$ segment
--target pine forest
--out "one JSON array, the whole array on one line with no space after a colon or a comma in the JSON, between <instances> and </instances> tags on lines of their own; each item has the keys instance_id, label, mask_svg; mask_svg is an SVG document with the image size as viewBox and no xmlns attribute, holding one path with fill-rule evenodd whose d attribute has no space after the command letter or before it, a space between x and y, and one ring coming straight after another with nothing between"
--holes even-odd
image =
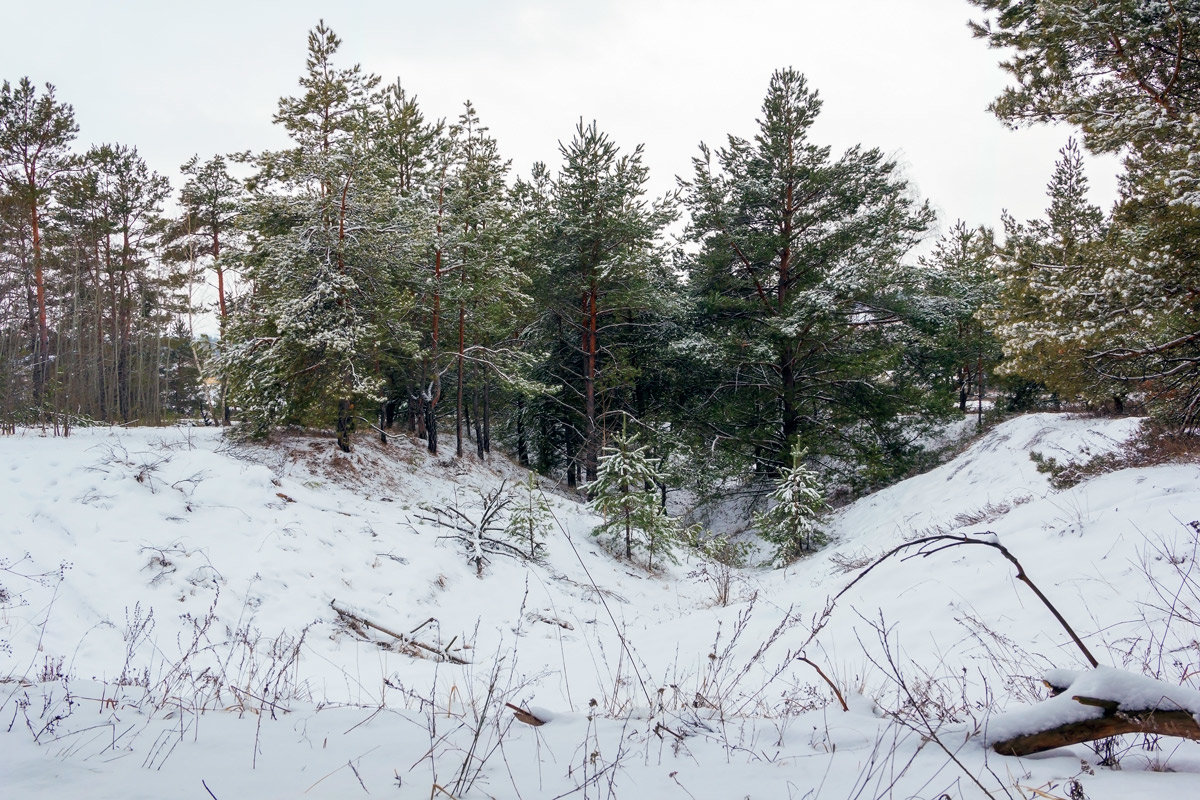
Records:
<instances>
[{"instance_id":1,"label":"pine forest","mask_svg":"<svg viewBox=\"0 0 1200 800\"><path fill-rule=\"evenodd\" d=\"M345 55L352 48L322 19L288 53L296 75L259 120L277 147L197 153L164 175L132 141L92 143L75 87L34 74L0 75L0 464L0 620L0 730L25 743L0 759L27 797L72 795L92 772L165 796L156 776L176 746L200 753L194 775L172 760L189 797L281 796L550 797L1116 798L1200 792L1200 609L1197 438L1200 433L1200 0L958 0L959 33L1003 73L1002 88L962 100L997 128L1058 135L1056 161L1007 165L1044 210L973 220L924 196L884 117L846 143L827 123L847 113L790 52L762 80L756 110L695 141L678 176L652 174L648 148L624 128L564 110L556 149L521 165L471 99L443 118L421 99L445 74L391 78ZM204 769L200 719L239 744L247 772ZM223 101L197 78L179 94L217 114ZM1113 202L1097 202L1095 164L1117 164ZM753 43L724 43L705 57L734 60ZM590 16L538 7L541 21ZM960 92L946 63L944 94Z\"/></svg>"}]
</instances>

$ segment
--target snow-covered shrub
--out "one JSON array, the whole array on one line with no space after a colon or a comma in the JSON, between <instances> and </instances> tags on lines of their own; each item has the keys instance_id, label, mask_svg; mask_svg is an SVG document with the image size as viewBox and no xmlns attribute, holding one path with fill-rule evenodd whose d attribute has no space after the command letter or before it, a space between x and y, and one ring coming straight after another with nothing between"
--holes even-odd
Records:
<instances>
[{"instance_id":1,"label":"snow-covered shrub","mask_svg":"<svg viewBox=\"0 0 1200 800\"><path fill-rule=\"evenodd\" d=\"M690 534L688 543L700 556L702 560L700 566L690 572L687 576L710 586L713 591L715 605L726 606L733 600L733 590L738 568L745 566L751 547L748 542L736 540L727 534L704 536L699 526L693 526L686 533Z\"/></svg>"}]
</instances>

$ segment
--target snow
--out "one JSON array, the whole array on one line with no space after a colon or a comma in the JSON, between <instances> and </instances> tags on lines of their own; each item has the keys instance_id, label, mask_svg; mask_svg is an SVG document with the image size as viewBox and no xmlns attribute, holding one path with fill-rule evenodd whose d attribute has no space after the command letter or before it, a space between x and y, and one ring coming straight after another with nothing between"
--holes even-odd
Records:
<instances>
[{"instance_id":1,"label":"snow","mask_svg":"<svg viewBox=\"0 0 1200 800\"><path fill-rule=\"evenodd\" d=\"M1063 696L1046 702L1040 679L1052 667L1076 694L1118 692L1130 702L1157 699L1197 711L1192 613L1200 609L1188 572L1197 553L1200 465L1180 464L1120 470L1056 492L1028 456L1032 450L1065 462L1120 451L1139 421L1039 414L1003 422L945 464L836 511L825 525L831 544L783 570L734 570L732 603L719 607L695 557L652 574L611 557L589 534L599 520L569 491L546 489L555 518L543 561L532 565L493 553L480 579L462 544L418 517L422 504L452 504L476 514L480 494L523 482L525 473L503 460L435 458L402 436L385 446L361 436L352 455L338 453L330 438L289 434L273 445L233 445L212 429L80 429L64 440L28 430L0 441L0 768L6 797L273 797L430 796L434 784L455 797L710 797L985 796L928 736L927 725L995 795L1079 779L1092 799L1200 791L1200 748L1186 741L1157 754L1128 743L1122 773L1104 769L1086 745L1017 761L991 754L984 745L1004 730L1026 730L1052 713L1098 713ZM870 560L916 536L937 531L1003 541L1106 666L1090 671L1072 642L993 547L956 547L925 558L886 560L844 595L826 619L826 603ZM331 605L426 646L409 645L373 628L352 629ZM851 709L844 712L802 654L842 689ZM537 728L514 721L509 702L550 722Z\"/></svg>"},{"instance_id":2,"label":"snow","mask_svg":"<svg viewBox=\"0 0 1200 800\"><path fill-rule=\"evenodd\" d=\"M1048 671L1044 679L1049 685L1065 687L1063 692L1039 704L991 717L986 736L991 741L1003 741L1027 734L1049 730L1064 725L1102 717L1106 713L1103 708L1078 702L1073 698L1082 697L1117 702L1117 711L1186 711L1196 717L1200 712L1200 691L1168 683L1124 670L1101 666L1087 671L1080 672L1058 669Z\"/></svg>"}]
</instances>

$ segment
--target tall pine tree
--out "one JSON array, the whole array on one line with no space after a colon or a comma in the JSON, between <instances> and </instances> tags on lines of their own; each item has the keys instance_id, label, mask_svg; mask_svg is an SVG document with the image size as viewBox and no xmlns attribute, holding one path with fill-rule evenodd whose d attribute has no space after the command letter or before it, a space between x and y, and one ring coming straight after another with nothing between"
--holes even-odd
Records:
<instances>
[{"instance_id":1,"label":"tall pine tree","mask_svg":"<svg viewBox=\"0 0 1200 800\"><path fill-rule=\"evenodd\" d=\"M561 445L566 457L569 484L595 480L609 412L616 412L615 397L626 363L617 344L623 334L645 327L640 315L663 302L672 285L661 245L662 230L675 214L668 199L651 200L645 195L648 171L642 160L642 146L626 154L594 122L588 126L580 122L570 143L559 144L564 164L555 179L541 182L546 193L539 253L548 276L536 298L546 311L538 323L541 346L549 356L538 377L546 384L558 387L557 401L545 409L555 417L542 422L561 431Z\"/></svg>"},{"instance_id":2,"label":"tall pine tree","mask_svg":"<svg viewBox=\"0 0 1200 800\"><path fill-rule=\"evenodd\" d=\"M933 219L929 206L915 201L895 165L878 150L853 147L836 159L809 138L822 104L801 73L786 68L773 74L753 140L730 135L725 146L714 151L703 144L685 191L692 214L691 233L702 249L688 267L699 336L688 343L695 357L708 368L710 383L696 412L711 440L742 458L781 468L798 442L816 456L853 453L864 459L897 453L894 420L912 399L897 370L902 340L896 292L903 279L900 260Z\"/></svg>"},{"instance_id":3,"label":"tall pine tree","mask_svg":"<svg viewBox=\"0 0 1200 800\"><path fill-rule=\"evenodd\" d=\"M379 239L388 229L390 206L380 178L374 135L380 127L379 79L355 66L344 69L333 64L341 40L323 22L309 33L306 72L300 79L301 95L281 99L275 120L294 140L292 149L259 155L250 213L253 229L246 270L254 291L243 298L229 327L229 343L224 354L231 389L258 431L277 423L336 424L338 447L348 452L356 417L356 401L377 402L380 385L370 345L379 338L379 295L374 292L390 251Z\"/></svg>"},{"instance_id":4,"label":"tall pine tree","mask_svg":"<svg viewBox=\"0 0 1200 800\"><path fill-rule=\"evenodd\" d=\"M54 86L48 83L41 94L27 76L12 85L7 79L0 87L0 177L10 197L22 207L28 222L34 296L33 311L36 317L36 335L33 348L33 398L35 406L41 404L50 369L51 359L42 232L43 219L54 181L73 166L69 146L78 131L72 107L57 100Z\"/></svg>"}]
</instances>

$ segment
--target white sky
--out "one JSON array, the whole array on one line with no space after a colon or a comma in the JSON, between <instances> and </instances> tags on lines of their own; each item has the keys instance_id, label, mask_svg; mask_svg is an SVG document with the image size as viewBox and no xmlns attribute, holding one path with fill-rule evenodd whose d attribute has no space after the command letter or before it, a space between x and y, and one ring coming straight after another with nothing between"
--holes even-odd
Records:
<instances>
[{"instance_id":1,"label":"white sky","mask_svg":"<svg viewBox=\"0 0 1200 800\"><path fill-rule=\"evenodd\" d=\"M965 23L976 11L964 0L790 0L343 0L339 4L306 0L196 0L0 2L0 78L55 83L60 99L75 105L82 145L106 140L136 145L149 163L179 186L178 168L189 156L282 146L286 139L270 122L279 96L294 94L304 63L307 31L322 17L344 39L340 59L402 83L417 95L428 117L454 117L469 97L520 175L537 159L557 164L557 141L569 138L578 119L595 120L625 149L644 142L655 193L674 188L674 175L687 175L699 141L720 145L727 133L751 136L771 71L789 65L805 73L826 103L813 138L838 152L856 142L879 147L899 160L917 191L933 203L944 220L997 225L1002 207L1021 219L1040 215L1046 204L1043 191L1068 128L1006 130L985 108L1005 83L996 52L971 37ZM1094 200L1107 208L1115 194L1116 161L1094 159L1090 172Z\"/></svg>"}]
</instances>

